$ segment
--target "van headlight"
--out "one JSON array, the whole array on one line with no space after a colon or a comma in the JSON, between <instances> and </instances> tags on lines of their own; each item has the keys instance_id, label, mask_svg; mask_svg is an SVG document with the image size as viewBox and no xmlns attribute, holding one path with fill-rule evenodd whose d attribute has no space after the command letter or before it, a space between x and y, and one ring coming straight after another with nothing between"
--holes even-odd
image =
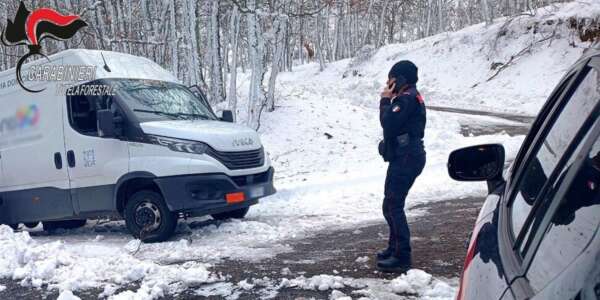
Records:
<instances>
[{"instance_id":1,"label":"van headlight","mask_svg":"<svg viewBox=\"0 0 600 300\"><path fill-rule=\"evenodd\" d=\"M147 135L147 139L150 143L167 147L172 151L189 153L198 154L204 154L209 146L204 143L196 141L185 140L173 138L169 138L160 136Z\"/></svg>"}]
</instances>

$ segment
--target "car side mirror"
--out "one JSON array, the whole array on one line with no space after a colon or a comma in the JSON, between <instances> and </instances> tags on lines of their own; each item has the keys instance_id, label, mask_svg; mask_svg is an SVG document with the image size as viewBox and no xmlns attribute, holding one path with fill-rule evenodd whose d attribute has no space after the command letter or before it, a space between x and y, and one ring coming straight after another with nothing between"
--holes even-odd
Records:
<instances>
[{"instance_id":1,"label":"car side mirror","mask_svg":"<svg viewBox=\"0 0 600 300\"><path fill-rule=\"evenodd\" d=\"M112 138L116 137L116 129L114 117L112 111L107 109L108 110L100 110L96 111L98 132L100 137L108 138Z\"/></svg>"},{"instance_id":2,"label":"car side mirror","mask_svg":"<svg viewBox=\"0 0 600 300\"><path fill-rule=\"evenodd\" d=\"M451 153L448 162L448 169L450 177L458 181L491 181L502 180L502 173L504 168L505 154L505 150L503 146L499 144L489 144L469 147L456 150Z\"/></svg>"},{"instance_id":3,"label":"car side mirror","mask_svg":"<svg viewBox=\"0 0 600 300\"><path fill-rule=\"evenodd\" d=\"M221 121L229 122L233 123L234 121L233 112L230 110L224 110L222 113Z\"/></svg>"}]
</instances>

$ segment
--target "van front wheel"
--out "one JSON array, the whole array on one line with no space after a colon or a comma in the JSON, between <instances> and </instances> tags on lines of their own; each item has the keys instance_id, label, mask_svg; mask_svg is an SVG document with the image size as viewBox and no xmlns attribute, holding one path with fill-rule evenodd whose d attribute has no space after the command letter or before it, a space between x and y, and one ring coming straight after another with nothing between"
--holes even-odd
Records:
<instances>
[{"instance_id":1,"label":"van front wheel","mask_svg":"<svg viewBox=\"0 0 600 300\"><path fill-rule=\"evenodd\" d=\"M169 210L163 198L160 194L153 191L143 190L132 195L126 204L124 214L126 225L131 234L135 237L146 243L161 242L166 240L172 236L175 230L177 223L177 215Z\"/></svg>"},{"instance_id":2,"label":"van front wheel","mask_svg":"<svg viewBox=\"0 0 600 300\"><path fill-rule=\"evenodd\" d=\"M243 219L249 211L249 207L239 209L222 213L210 215L215 219L217 220L238 219Z\"/></svg>"}]
</instances>

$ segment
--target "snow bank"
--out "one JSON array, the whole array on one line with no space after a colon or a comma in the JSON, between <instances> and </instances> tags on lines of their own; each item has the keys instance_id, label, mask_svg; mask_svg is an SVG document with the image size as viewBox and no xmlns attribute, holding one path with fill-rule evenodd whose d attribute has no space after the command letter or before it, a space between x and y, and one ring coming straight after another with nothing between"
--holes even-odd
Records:
<instances>
[{"instance_id":1,"label":"snow bank","mask_svg":"<svg viewBox=\"0 0 600 300\"><path fill-rule=\"evenodd\" d=\"M207 270L208 265L195 262L190 262L178 265L163 266L149 260L141 260L124 251L110 246L99 246L87 245L81 248L76 246L75 251L63 241L44 243L39 242L33 239L28 232L20 232L16 233L8 226L0 225L0 277L18 280L23 286L40 287L44 284L62 291L61 296L71 300L69 292L105 286L105 296L110 296L115 291L114 286L120 286L139 282L141 286L135 297L130 296L131 292L127 292L117 295L118 299L152 299L181 288L220 280L220 278Z\"/></svg>"}]
</instances>

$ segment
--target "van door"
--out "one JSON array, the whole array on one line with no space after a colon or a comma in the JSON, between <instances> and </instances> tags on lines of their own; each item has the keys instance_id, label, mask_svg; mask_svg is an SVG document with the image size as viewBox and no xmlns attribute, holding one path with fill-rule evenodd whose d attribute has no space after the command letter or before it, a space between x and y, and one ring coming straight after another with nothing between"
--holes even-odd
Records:
<instances>
[{"instance_id":1,"label":"van door","mask_svg":"<svg viewBox=\"0 0 600 300\"><path fill-rule=\"evenodd\" d=\"M99 110L112 108L117 115L120 111L112 101L112 96L93 96L79 95L79 96L66 96L67 112L64 124L68 171L71 184L74 208L76 213L113 213L116 209L116 204L114 198L114 189L119 178L127 173L129 169L129 152L127 142L113 138L101 138L98 133L96 112Z\"/></svg>"},{"instance_id":2,"label":"van door","mask_svg":"<svg viewBox=\"0 0 600 300\"><path fill-rule=\"evenodd\" d=\"M0 208L6 218L2 221L8 223L30 222L65 218L73 215L73 210L69 190L69 183L67 171L62 163L65 159L64 136L62 123L63 113L63 104L55 95L55 85L46 83L30 84L30 88L40 88L39 84L46 84L46 90L39 93L29 93L16 84L6 83L14 80L14 73L10 73L0 79L1 84L4 88L0 89L0 146L2 170L2 182L0 189L3 204Z\"/></svg>"}]
</instances>

